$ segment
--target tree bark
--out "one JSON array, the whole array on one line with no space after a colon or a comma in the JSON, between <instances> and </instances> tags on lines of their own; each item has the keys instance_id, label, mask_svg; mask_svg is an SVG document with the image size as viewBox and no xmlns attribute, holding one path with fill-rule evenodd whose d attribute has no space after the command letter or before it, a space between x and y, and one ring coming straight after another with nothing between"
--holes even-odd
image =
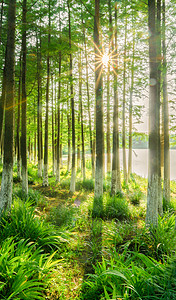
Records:
<instances>
[{"instance_id":1,"label":"tree bark","mask_svg":"<svg viewBox=\"0 0 176 300\"><path fill-rule=\"evenodd\" d=\"M128 179L129 179L132 172L132 116L133 100L133 96L134 78L134 64L135 46L135 32L133 28L133 47L132 52L133 50L132 56L131 73L131 80L130 95L129 112L129 149L128 166ZM133 19L132 22L133 24Z\"/></svg>"},{"instance_id":2,"label":"tree bark","mask_svg":"<svg viewBox=\"0 0 176 300\"><path fill-rule=\"evenodd\" d=\"M4 147L4 156L2 178L1 186L0 203L0 215L4 211L11 208L12 198L13 173L13 136L14 114L14 84L15 84L14 80L15 58L15 27L16 5L16 0L9 0L8 13L8 20L7 43L7 48L6 71L6 101L5 120L5 124Z\"/></svg>"},{"instance_id":3,"label":"tree bark","mask_svg":"<svg viewBox=\"0 0 176 300\"><path fill-rule=\"evenodd\" d=\"M49 53L50 43L50 30L51 24L50 7L50 0L49 1L48 5L49 11L49 25L48 42L48 47L47 64L47 76L46 93L46 108L45 125L45 139L44 156L44 164L43 181L43 186L47 186L49 185L48 182L48 123L49 105L49 90L50 72L50 57Z\"/></svg>"},{"instance_id":4,"label":"tree bark","mask_svg":"<svg viewBox=\"0 0 176 300\"><path fill-rule=\"evenodd\" d=\"M118 99L117 78L118 65L117 54L117 8L115 5L115 28L116 26L115 35L115 49L113 49L114 53L113 57L114 67L114 95L113 116L113 149L112 168L111 187L111 191L112 195L114 195L119 191L121 191L121 178L120 169L119 148L119 106Z\"/></svg>"},{"instance_id":5,"label":"tree bark","mask_svg":"<svg viewBox=\"0 0 176 300\"><path fill-rule=\"evenodd\" d=\"M81 60L81 56L80 54L79 69L79 97L80 109L81 125L81 133L82 149L82 166L83 180L87 179L86 178L86 170L85 159L85 155L84 138L84 132L83 115L83 111L82 94L82 67Z\"/></svg>"},{"instance_id":6,"label":"tree bark","mask_svg":"<svg viewBox=\"0 0 176 300\"><path fill-rule=\"evenodd\" d=\"M164 118L164 173L163 192L163 196L165 200L165 201L169 202L170 200L170 159L169 138L169 116L168 103L167 82L167 69L166 50L165 29L165 0L163 0L162 5L162 19L163 21L162 26L163 44L162 42L163 54L163 106L164 114L163 112Z\"/></svg>"},{"instance_id":7,"label":"tree bark","mask_svg":"<svg viewBox=\"0 0 176 300\"><path fill-rule=\"evenodd\" d=\"M122 140L123 158L123 168L124 182L127 182L127 174L126 157L126 135L125 116L126 98L126 50L127 44L126 46L127 40L127 16L125 16L125 32L124 49L124 56L123 73L123 100L122 117ZM126 11L126 6L125 8L125 13Z\"/></svg>"},{"instance_id":8,"label":"tree bark","mask_svg":"<svg viewBox=\"0 0 176 300\"><path fill-rule=\"evenodd\" d=\"M92 178L94 178L95 174L95 163L93 153L93 143L92 126L91 118L90 105L90 100L89 83L89 79L88 66L87 49L86 38L84 24L83 25L83 30L84 40L85 50L86 68L86 80L87 98L88 112L89 128L90 146L91 155L92 173ZM83 21L82 22L83 24Z\"/></svg>"},{"instance_id":9,"label":"tree bark","mask_svg":"<svg viewBox=\"0 0 176 300\"><path fill-rule=\"evenodd\" d=\"M22 130L21 135L21 149L22 169L22 189L24 194L27 195L28 193L28 183L27 162L27 127L26 120L27 106L26 85L26 35L26 22L27 4L27 0L23 0L23 4L22 25L22 103L21 107L22 111L22 119L21 126Z\"/></svg>"},{"instance_id":10,"label":"tree bark","mask_svg":"<svg viewBox=\"0 0 176 300\"><path fill-rule=\"evenodd\" d=\"M70 192L74 193L75 191L76 172L75 167L75 114L74 103L73 86L72 69L72 56L71 49L72 51L71 38L71 25L70 8L70 0L67 1L68 8L69 26L69 38L70 56L70 83L71 101L72 121L72 161L71 174L70 191Z\"/></svg>"},{"instance_id":11,"label":"tree bark","mask_svg":"<svg viewBox=\"0 0 176 300\"><path fill-rule=\"evenodd\" d=\"M149 97L149 162L148 185L147 205L146 222L147 227L151 225L157 226L158 222L158 161L159 163L158 156L158 108L157 85L157 72L156 49L156 41L155 18L155 0L148 0L148 25L150 34L149 39L149 62L150 74Z\"/></svg>"},{"instance_id":12,"label":"tree bark","mask_svg":"<svg viewBox=\"0 0 176 300\"><path fill-rule=\"evenodd\" d=\"M100 46L101 48L99 35L100 27L99 6L99 0L95 0L95 11L94 28L94 32L95 54L95 84L96 106L96 160L95 181L95 190L94 192L95 198L101 198L103 195L103 86L102 73L103 65L101 62L99 57L100 53Z\"/></svg>"},{"instance_id":13,"label":"tree bark","mask_svg":"<svg viewBox=\"0 0 176 300\"><path fill-rule=\"evenodd\" d=\"M57 160L56 177L56 182L60 182L60 106L61 90L61 52L59 52L59 75L58 92L58 105L57 122L58 122L57 127L57 152L56 150L57 156Z\"/></svg>"}]
</instances>

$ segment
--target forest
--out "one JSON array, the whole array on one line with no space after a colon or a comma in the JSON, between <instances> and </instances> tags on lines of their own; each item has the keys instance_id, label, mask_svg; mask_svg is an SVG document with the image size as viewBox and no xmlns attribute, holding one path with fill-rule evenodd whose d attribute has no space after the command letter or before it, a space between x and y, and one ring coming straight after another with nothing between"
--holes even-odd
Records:
<instances>
[{"instance_id":1,"label":"forest","mask_svg":"<svg viewBox=\"0 0 176 300\"><path fill-rule=\"evenodd\" d=\"M1 0L0 7L0 269L0 299L33 300L41 299L58 300L70 299L89 300L158 300L176 300L176 177L175 168L176 158L175 141L176 119L176 26L175 22L176 8L175 0L23 0Z\"/></svg>"}]
</instances>

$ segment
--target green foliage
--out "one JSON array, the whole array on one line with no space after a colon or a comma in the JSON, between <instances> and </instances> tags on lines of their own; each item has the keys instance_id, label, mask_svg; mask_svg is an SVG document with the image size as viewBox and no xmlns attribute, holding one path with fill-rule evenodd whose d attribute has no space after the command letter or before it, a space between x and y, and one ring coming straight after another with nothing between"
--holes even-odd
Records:
<instances>
[{"instance_id":1,"label":"green foliage","mask_svg":"<svg viewBox=\"0 0 176 300\"><path fill-rule=\"evenodd\" d=\"M18 199L18 200L14 202L10 215L6 213L2 218L0 222L0 227L1 233L0 242L8 237L13 236L16 242L22 239L25 239L36 243L37 246L42 248L43 250L48 251L54 250L60 248L62 243L65 239L62 233L58 233L53 227L40 219L35 214L35 208L31 206L31 202L28 201L24 203Z\"/></svg>"},{"instance_id":2,"label":"green foliage","mask_svg":"<svg viewBox=\"0 0 176 300\"><path fill-rule=\"evenodd\" d=\"M104 217L103 202L103 197L94 197L93 205L92 214L92 218L102 218Z\"/></svg>"},{"instance_id":3,"label":"green foliage","mask_svg":"<svg viewBox=\"0 0 176 300\"><path fill-rule=\"evenodd\" d=\"M82 190L82 189L86 191L93 191L94 189L94 181L91 179L86 179L82 181L77 181L76 184L76 190Z\"/></svg>"},{"instance_id":4,"label":"green foliage","mask_svg":"<svg viewBox=\"0 0 176 300\"><path fill-rule=\"evenodd\" d=\"M49 218L48 218L50 222L51 222L55 225L59 227L64 226L68 226L74 223L76 219L74 217L75 211L76 213L76 208L72 206L65 206L64 204L60 204L55 208L52 209L50 213Z\"/></svg>"},{"instance_id":5,"label":"green foliage","mask_svg":"<svg viewBox=\"0 0 176 300\"><path fill-rule=\"evenodd\" d=\"M146 228L142 230L142 232L137 234L133 242L137 245L138 251L145 253L145 254L158 260L164 260L166 255L167 256L172 254L175 252L176 244L175 223L175 219L174 215L170 215L169 212L162 217L158 216L158 224L157 228L153 227L149 229Z\"/></svg>"},{"instance_id":6,"label":"green foliage","mask_svg":"<svg viewBox=\"0 0 176 300\"><path fill-rule=\"evenodd\" d=\"M59 261L53 261L54 252L52 255L43 255L41 249L36 249L36 245L33 243L22 239L15 243L12 238L5 239L0 247L0 299L4 299L8 300L12 299L21 300L29 300L44 299L43 291L47 288L52 276L53 268Z\"/></svg>"},{"instance_id":7,"label":"green foliage","mask_svg":"<svg viewBox=\"0 0 176 300\"><path fill-rule=\"evenodd\" d=\"M130 211L128 206L128 202L123 198L119 198L115 196L111 197L108 197L107 200L105 207L105 217L109 219L113 219L113 218L121 220L126 219L128 219L130 216Z\"/></svg>"},{"instance_id":8,"label":"green foliage","mask_svg":"<svg viewBox=\"0 0 176 300\"><path fill-rule=\"evenodd\" d=\"M132 192L129 196L129 199L132 204L135 205L139 205L140 204L140 200L141 200L143 195L141 191L140 190L136 190L136 192L135 190L133 194Z\"/></svg>"},{"instance_id":9,"label":"green foliage","mask_svg":"<svg viewBox=\"0 0 176 300\"><path fill-rule=\"evenodd\" d=\"M155 260L149 258L143 254L137 253L133 253L133 257L123 262L122 263L121 256L116 257L116 260L112 259L109 262L103 259L102 263L98 263L95 267L95 274L90 276L86 283L84 285L84 294L83 299L116 299L120 298L133 300L140 299L145 299L149 300L154 299L175 299L176 295L176 274L175 270L176 264L176 259L174 256L167 264L163 265Z\"/></svg>"}]
</instances>

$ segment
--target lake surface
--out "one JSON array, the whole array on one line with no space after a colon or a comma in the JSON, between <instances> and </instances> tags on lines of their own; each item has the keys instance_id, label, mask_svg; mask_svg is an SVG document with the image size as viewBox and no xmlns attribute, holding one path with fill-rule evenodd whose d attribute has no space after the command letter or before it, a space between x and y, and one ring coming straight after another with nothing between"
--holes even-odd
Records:
<instances>
[{"instance_id":1,"label":"lake surface","mask_svg":"<svg viewBox=\"0 0 176 300\"><path fill-rule=\"evenodd\" d=\"M133 149L132 156L132 172L144 177L147 177L148 175L148 149ZM176 150L170 150L170 170L171 180L176 180ZM122 149L120 149L120 161L121 167L123 166L123 162ZM126 150L126 157L128 161L128 150Z\"/></svg>"},{"instance_id":2,"label":"lake surface","mask_svg":"<svg viewBox=\"0 0 176 300\"><path fill-rule=\"evenodd\" d=\"M146 177L147 179L148 173L148 149L133 149L132 154L132 172L137 174L143 177ZM170 150L170 170L171 180L176 180L176 150ZM122 170L123 164L123 160L122 149L120 149L120 164ZM127 167L128 165L128 150L126 150L126 151ZM63 158L65 164L66 164L67 156L68 155L64 155ZM86 157L90 159L90 155L86 155ZM106 161L106 157L105 155L105 159Z\"/></svg>"}]
</instances>

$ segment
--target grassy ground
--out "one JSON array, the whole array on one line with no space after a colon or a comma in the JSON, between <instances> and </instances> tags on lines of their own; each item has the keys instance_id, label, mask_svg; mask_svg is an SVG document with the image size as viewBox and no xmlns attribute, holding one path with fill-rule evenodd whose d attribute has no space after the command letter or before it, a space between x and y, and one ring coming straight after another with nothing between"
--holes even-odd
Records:
<instances>
[{"instance_id":1,"label":"grassy ground","mask_svg":"<svg viewBox=\"0 0 176 300\"><path fill-rule=\"evenodd\" d=\"M51 169L49 175L49 187L42 187L42 181L37 176L37 168L34 166L29 166L29 190L28 201L33 202L34 214L35 218L41 220L45 223L51 225L60 234L61 240L59 246L55 255L58 262L54 265L50 279L46 285L43 299L93 299L152 299L153 295L144 296L140 296L138 290L142 290L134 282L130 282L127 278L131 271L137 281L142 285L141 278L148 276L147 278L155 276L148 271L147 275L141 274L140 281L138 277L137 269L141 264L140 260L144 260L144 258L137 257L135 253L151 257L157 262L167 263L166 257L173 257L175 249L176 242L172 215L176 206L175 196L176 192L176 182L171 182L171 197L172 209L169 214L159 221L159 230L151 235L145 225L147 180L134 174L131 178L128 184L122 184L122 193L115 198L110 196L110 179L107 178L104 184L104 190L103 205L101 217L97 217L92 218L94 196L93 191L94 186L91 178L82 183L81 172L77 174L76 192L72 195L69 191L70 174L67 173L65 169L62 169L60 183L56 184ZM14 171L14 187L13 198L18 200L19 198L24 200L21 190L21 184L17 182L17 176ZM171 296L161 297L161 293L157 290L153 299L176 299L176 292ZM116 269L121 270L118 281ZM109 275L104 274L113 270L114 273ZM55 249L50 250L47 252L52 253ZM147 266L143 269L147 272ZM92 278L90 274L95 274ZM29 299L24 297L19 299ZM107 279L104 281L103 276ZM172 289L175 291L176 286ZM132 272L132 265L134 269Z\"/></svg>"}]
</instances>

